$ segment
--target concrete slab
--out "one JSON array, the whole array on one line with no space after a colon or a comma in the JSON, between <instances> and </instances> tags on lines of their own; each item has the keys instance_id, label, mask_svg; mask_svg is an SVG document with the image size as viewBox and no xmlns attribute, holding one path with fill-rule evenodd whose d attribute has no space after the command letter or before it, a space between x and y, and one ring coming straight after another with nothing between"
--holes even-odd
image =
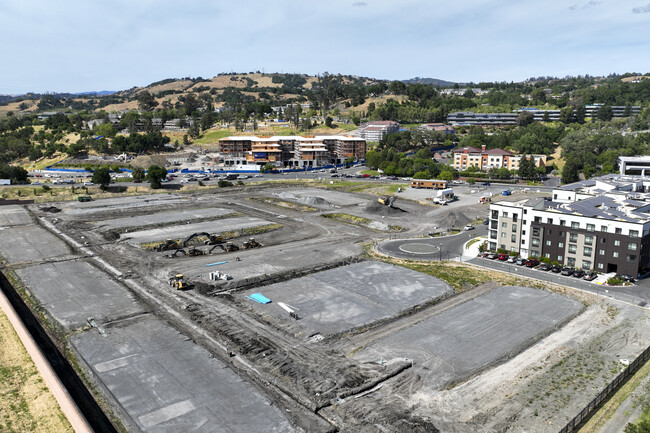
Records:
<instances>
[{"instance_id":1,"label":"concrete slab","mask_svg":"<svg viewBox=\"0 0 650 433\"><path fill-rule=\"evenodd\" d=\"M71 337L70 341L142 431L159 433L174 432L291 432L295 430L284 416L265 396L188 338L154 316L147 315L123 322L116 326L109 327L107 336L103 336L92 330Z\"/></svg>"},{"instance_id":2,"label":"concrete slab","mask_svg":"<svg viewBox=\"0 0 650 433\"><path fill-rule=\"evenodd\" d=\"M313 274L300 278L244 292L241 297L258 291L272 300L271 304L261 305L251 301L251 305L260 313L278 322L290 327L293 331L309 336L319 333L325 336L372 323L379 320L389 318L404 310L451 293L453 289L440 279L401 267L379 262L362 262ZM278 301L284 303L295 309L301 319L297 321L289 317L288 312L278 305Z\"/></svg>"},{"instance_id":3,"label":"concrete slab","mask_svg":"<svg viewBox=\"0 0 650 433\"><path fill-rule=\"evenodd\" d=\"M333 207L341 207L348 206L365 205L371 201L367 199L359 197L349 193L320 189L304 189L293 189L285 190L279 193L273 194L279 198L325 209Z\"/></svg>"},{"instance_id":4,"label":"concrete slab","mask_svg":"<svg viewBox=\"0 0 650 433\"><path fill-rule=\"evenodd\" d=\"M112 280L104 273L87 262L79 261L69 261L56 263L44 264L17 270L18 275L37 299L61 325L68 329L72 329L86 324L89 317L94 317L99 324L108 320L143 312L144 308L128 290Z\"/></svg>"},{"instance_id":5,"label":"concrete slab","mask_svg":"<svg viewBox=\"0 0 650 433\"><path fill-rule=\"evenodd\" d=\"M109 199L78 203L71 202L67 203L54 203L51 205L60 207L65 215L76 216L84 216L97 214L97 215L140 210L146 210L156 208L165 208L187 202L187 198L153 198L149 197L122 202L118 199Z\"/></svg>"},{"instance_id":6,"label":"concrete slab","mask_svg":"<svg viewBox=\"0 0 650 433\"><path fill-rule=\"evenodd\" d=\"M233 213L232 210L217 208L205 208L207 209L184 210L150 213L144 215L97 221L95 223L98 229L103 230L128 228L129 227L140 227L144 226L177 222L184 222L188 221L212 218L218 218Z\"/></svg>"},{"instance_id":7,"label":"concrete slab","mask_svg":"<svg viewBox=\"0 0 650 433\"><path fill-rule=\"evenodd\" d=\"M508 286L498 288L484 295L445 311L429 319L373 343L354 356L361 361L387 361L397 358L413 359L416 367L421 370L429 385L440 389L451 383L468 377L506 358L511 358L540 337L583 309L581 303L556 293L529 288Z\"/></svg>"},{"instance_id":8,"label":"concrete slab","mask_svg":"<svg viewBox=\"0 0 650 433\"><path fill-rule=\"evenodd\" d=\"M36 225L15 226L0 230L0 254L10 264L25 262L36 261L65 256L70 254L70 250L64 242L48 231Z\"/></svg>"},{"instance_id":9,"label":"concrete slab","mask_svg":"<svg viewBox=\"0 0 650 433\"><path fill-rule=\"evenodd\" d=\"M169 238L174 239L182 239L196 232L207 232L212 234L238 230L271 224L271 222L263 219L252 217L236 217L222 220L180 225L146 230L135 231L128 234L128 242L134 245L151 242L162 241Z\"/></svg>"},{"instance_id":10,"label":"concrete slab","mask_svg":"<svg viewBox=\"0 0 650 433\"><path fill-rule=\"evenodd\" d=\"M0 228L9 226L27 224L32 223L31 217L26 209L21 206L15 205L11 205L7 206L0 206Z\"/></svg>"}]
</instances>

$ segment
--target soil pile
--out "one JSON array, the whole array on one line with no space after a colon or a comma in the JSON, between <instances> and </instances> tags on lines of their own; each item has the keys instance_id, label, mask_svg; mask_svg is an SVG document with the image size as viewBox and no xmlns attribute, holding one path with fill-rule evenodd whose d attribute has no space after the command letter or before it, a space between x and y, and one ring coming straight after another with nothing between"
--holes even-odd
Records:
<instances>
[{"instance_id":1,"label":"soil pile","mask_svg":"<svg viewBox=\"0 0 650 433\"><path fill-rule=\"evenodd\" d=\"M372 201L365 207L365 211L372 214L382 216L397 216L402 214L406 211L396 206L392 207L382 204L377 201Z\"/></svg>"},{"instance_id":2,"label":"soil pile","mask_svg":"<svg viewBox=\"0 0 650 433\"><path fill-rule=\"evenodd\" d=\"M335 206L332 203L321 197L313 196L305 196L307 197L302 197L298 199L298 203L299 202L306 205L320 207L331 207Z\"/></svg>"}]
</instances>

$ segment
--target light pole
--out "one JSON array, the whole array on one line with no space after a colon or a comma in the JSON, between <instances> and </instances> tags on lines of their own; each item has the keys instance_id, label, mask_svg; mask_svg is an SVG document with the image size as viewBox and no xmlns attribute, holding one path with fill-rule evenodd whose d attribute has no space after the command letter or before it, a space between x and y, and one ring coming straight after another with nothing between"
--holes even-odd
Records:
<instances>
[{"instance_id":1,"label":"light pole","mask_svg":"<svg viewBox=\"0 0 650 433\"><path fill-rule=\"evenodd\" d=\"M440 254L439 259L439 261L442 261L442 245L444 244L440 243L439 254Z\"/></svg>"}]
</instances>

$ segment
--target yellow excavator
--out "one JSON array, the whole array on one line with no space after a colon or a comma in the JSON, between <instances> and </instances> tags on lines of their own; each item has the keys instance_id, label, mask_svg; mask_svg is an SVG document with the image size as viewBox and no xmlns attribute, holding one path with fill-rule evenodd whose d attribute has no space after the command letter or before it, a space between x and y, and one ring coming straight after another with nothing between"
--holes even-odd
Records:
<instances>
[{"instance_id":1,"label":"yellow excavator","mask_svg":"<svg viewBox=\"0 0 650 433\"><path fill-rule=\"evenodd\" d=\"M396 198L395 196L384 196L379 198L378 197L378 202L381 204L391 207L393 207L393 204Z\"/></svg>"},{"instance_id":2,"label":"yellow excavator","mask_svg":"<svg viewBox=\"0 0 650 433\"><path fill-rule=\"evenodd\" d=\"M263 245L255 240L256 239L251 237L248 241L247 241L242 244L242 248L245 249L259 248L263 246Z\"/></svg>"},{"instance_id":3,"label":"yellow excavator","mask_svg":"<svg viewBox=\"0 0 650 433\"><path fill-rule=\"evenodd\" d=\"M178 290L182 290L186 288L186 284L184 280L184 276L181 274L176 274L176 275L170 278L169 281L170 286L174 287Z\"/></svg>"}]
</instances>

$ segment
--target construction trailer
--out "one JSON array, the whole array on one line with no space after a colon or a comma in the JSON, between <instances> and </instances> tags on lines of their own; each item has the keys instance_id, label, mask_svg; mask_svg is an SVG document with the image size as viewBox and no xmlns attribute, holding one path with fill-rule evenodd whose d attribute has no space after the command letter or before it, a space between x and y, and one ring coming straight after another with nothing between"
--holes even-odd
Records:
<instances>
[{"instance_id":1,"label":"construction trailer","mask_svg":"<svg viewBox=\"0 0 650 433\"><path fill-rule=\"evenodd\" d=\"M443 189L437 190L434 196L434 202L441 202L445 203L453 201L455 197L454 193L453 188L447 188Z\"/></svg>"},{"instance_id":2,"label":"construction trailer","mask_svg":"<svg viewBox=\"0 0 650 433\"><path fill-rule=\"evenodd\" d=\"M440 189L444 189L448 187L448 182L444 180L411 180L411 188Z\"/></svg>"}]
</instances>

